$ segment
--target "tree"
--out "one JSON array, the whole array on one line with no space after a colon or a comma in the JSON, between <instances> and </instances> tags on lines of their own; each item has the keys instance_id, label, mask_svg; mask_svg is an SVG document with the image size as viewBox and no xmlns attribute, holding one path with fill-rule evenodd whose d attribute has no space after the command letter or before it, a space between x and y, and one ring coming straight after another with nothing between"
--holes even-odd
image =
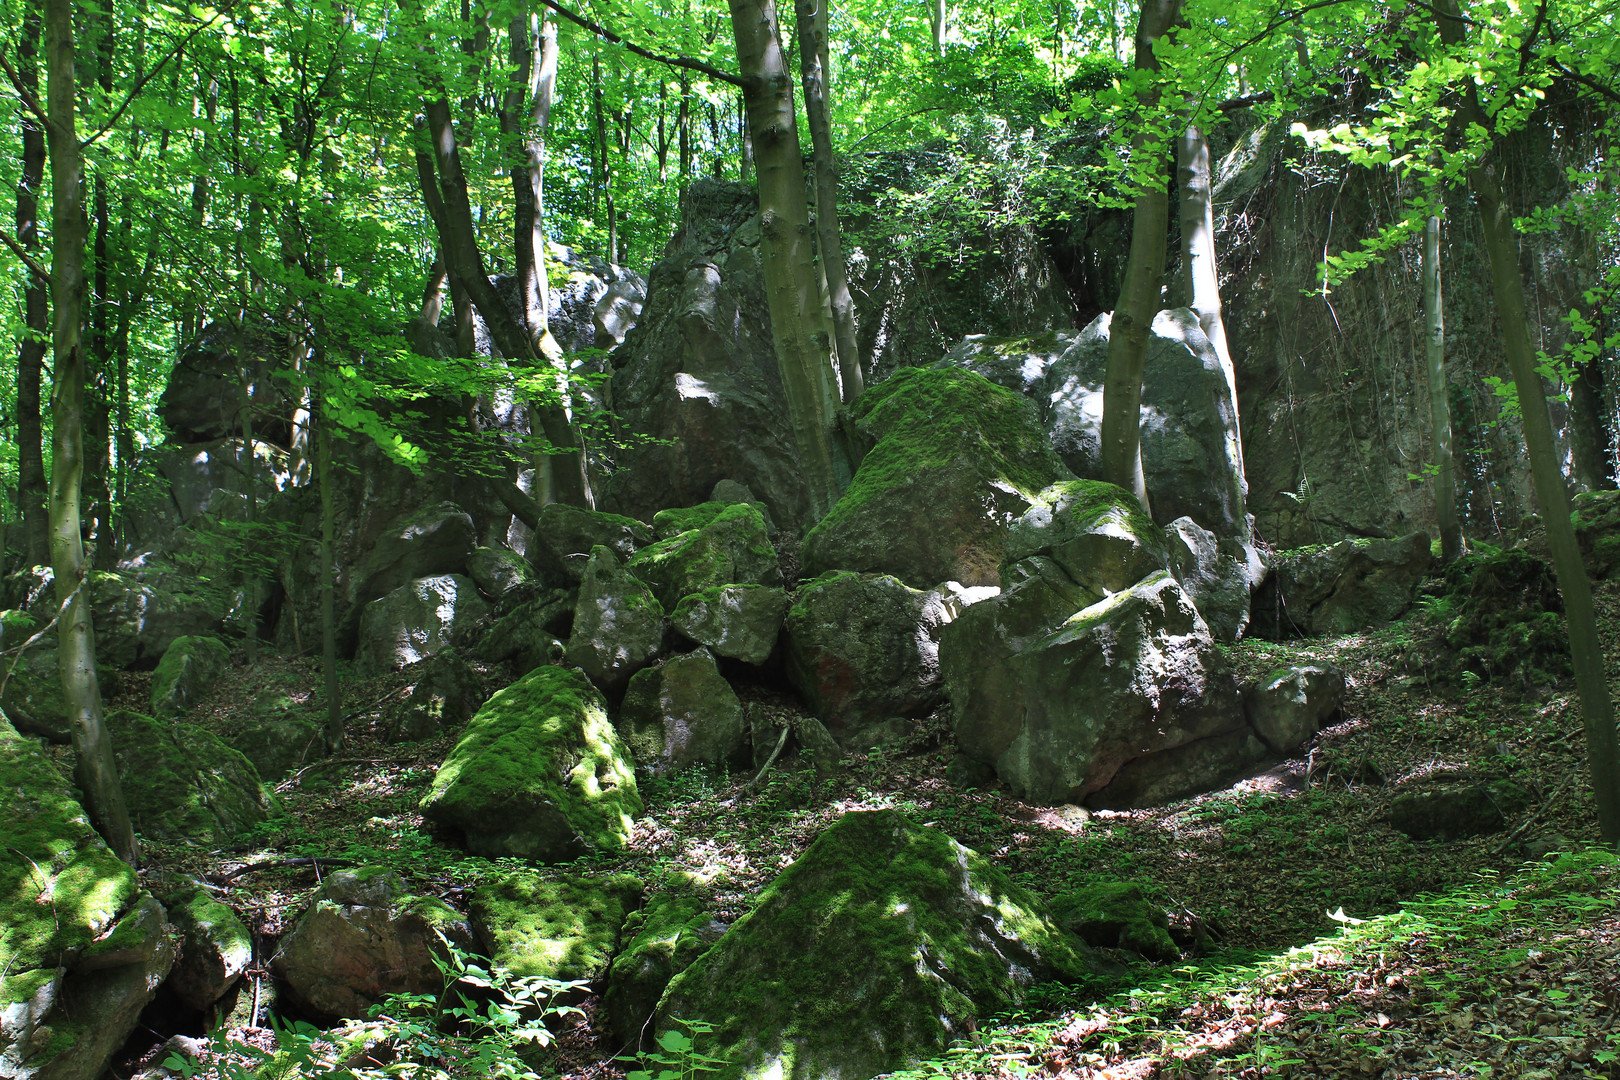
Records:
<instances>
[{"instance_id":1,"label":"tree","mask_svg":"<svg viewBox=\"0 0 1620 1080\"><path fill-rule=\"evenodd\" d=\"M1451 449L1452 435L1445 360L1445 338L1440 254L1441 216L1433 212L1425 222L1421 267L1426 333L1425 354L1434 457L1436 509L1444 564L1452 561L1461 553L1461 535L1455 501L1455 467Z\"/></svg>"},{"instance_id":2,"label":"tree","mask_svg":"<svg viewBox=\"0 0 1620 1080\"><path fill-rule=\"evenodd\" d=\"M22 513L24 558L28 565L45 564L50 558L50 530L46 507L41 406L43 362L49 335L47 285L38 275L30 274L23 285L24 333L19 336L16 414L19 461L18 472L19 501ZM16 199L16 240L26 254L40 250L38 192L43 181L46 156L46 138L44 122L26 104L21 108L22 156ZM30 3L18 43L18 72L22 90L38 97L37 43L41 28L38 2Z\"/></svg>"}]
</instances>

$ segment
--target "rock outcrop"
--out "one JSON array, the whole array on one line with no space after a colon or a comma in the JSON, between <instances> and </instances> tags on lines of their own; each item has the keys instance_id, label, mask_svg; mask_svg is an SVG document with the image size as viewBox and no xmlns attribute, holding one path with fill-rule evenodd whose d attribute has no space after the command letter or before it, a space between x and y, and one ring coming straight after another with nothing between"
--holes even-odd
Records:
<instances>
[{"instance_id":1,"label":"rock outcrop","mask_svg":"<svg viewBox=\"0 0 1620 1080\"><path fill-rule=\"evenodd\" d=\"M108 714L106 723L128 809L137 830L150 836L215 844L227 842L268 818L273 803L252 763L207 729L180 722L161 722L129 711Z\"/></svg>"},{"instance_id":2,"label":"rock outcrop","mask_svg":"<svg viewBox=\"0 0 1620 1080\"><path fill-rule=\"evenodd\" d=\"M354 664L358 674L371 675L396 670L445 651L478 620L490 610L471 579L455 573L409 581L367 604L360 618Z\"/></svg>"},{"instance_id":3,"label":"rock outcrop","mask_svg":"<svg viewBox=\"0 0 1620 1080\"><path fill-rule=\"evenodd\" d=\"M741 765L746 757L746 729L742 706L730 685L720 673L713 655L701 648L692 653L675 656L657 666L640 671L631 679L618 715L618 729L631 750L638 767L653 773L663 773L698 764L720 766Z\"/></svg>"},{"instance_id":4,"label":"rock outcrop","mask_svg":"<svg viewBox=\"0 0 1620 1080\"><path fill-rule=\"evenodd\" d=\"M1270 574L1256 592L1254 603L1254 632L1274 640L1292 636L1348 633L1390 621L1407 612L1431 563L1431 540L1426 533L1414 533L1397 540L1345 540L1326 546L1276 554Z\"/></svg>"}]
</instances>

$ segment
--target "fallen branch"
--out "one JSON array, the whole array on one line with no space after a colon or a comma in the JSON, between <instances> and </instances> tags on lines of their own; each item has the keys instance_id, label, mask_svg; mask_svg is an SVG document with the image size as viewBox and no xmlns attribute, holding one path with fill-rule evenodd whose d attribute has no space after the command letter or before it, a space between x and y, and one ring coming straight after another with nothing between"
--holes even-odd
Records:
<instances>
[{"instance_id":1,"label":"fallen branch","mask_svg":"<svg viewBox=\"0 0 1620 1080\"><path fill-rule=\"evenodd\" d=\"M289 857L252 863L238 868L225 874L216 876L213 880L221 884L227 883L245 875L265 870L288 868L302 866L314 866L318 872L321 864L332 866L351 866L356 865L354 860L338 858L300 857Z\"/></svg>"},{"instance_id":2,"label":"fallen branch","mask_svg":"<svg viewBox=\"0 0 1620 1080\"><path fill-rule=\"evenodd\" d=\"M757 775L739 790L736 797L740 797L763 780L784 748L791 728L785 725L774 749Z\"/></svg>"}]
</instances>

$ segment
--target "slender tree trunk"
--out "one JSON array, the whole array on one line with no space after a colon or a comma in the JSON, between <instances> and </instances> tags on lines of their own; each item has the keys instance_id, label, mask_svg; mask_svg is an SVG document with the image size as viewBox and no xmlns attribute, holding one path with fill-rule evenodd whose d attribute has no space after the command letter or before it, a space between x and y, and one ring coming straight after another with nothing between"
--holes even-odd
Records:
<instances>
[{"instance_id":1,"label":"slender tree trunk","mask_svg":"<svg viewBox=\"0 0 1620 1080\"><path fill-rule=\"evenodd\" d=\"M44 356L51 333L46 286L29 274L23 281L24 328L20 336L17 386L18 490L22 520L23 548L26 565L42 565L50 562L50 526L47 512L41 407ZM46 157L46 134L29 108L21 107L22 157L16 204L17 241L32 254L40 251L39 192L43 182ZM41 29L38 0L28 5L18 44L17 67L21 82L31 93L38 94L37 44Z\"/></svg>"},{"instance_id":2,"label":"slender tree trunk","mask_svg":"<svg viewBox=\"0 0 1620 1080\"><path fill-rule=\"evenodd\" d=\"M1133 491L1145 509L1149 504L1140 457L1140 399L1147 344L1153 321L1158 311L1164 272L1169 200L1161 176L1163 147L1155 145L1152 133L1145 128L1133 144L1133 160L1146 158L1155 166L1136 199L1131 244L1119 300L1113 313L1105 380L1101 438L1101 462L1104 479ZM1159 67L1153 44L1173 27L1180 16L1181 0L1143 0L1136 37L1135 68L1157 73ZM1157 107L1160 94L1155 81L1138 94L1145 114Z\"/></svg>"},{"instance_id":3,"label":"slender tree trunk","mask_svg":"<svg viewBox=\"0 0 1620 1080\"><path fill-rule=\"evenodd\" d=\"M1527 331L1528 321L1517 257L1517 233L1493 163L1481 160L1468 170L1468 182L1480 211L1499 323L1503 328L1505 352L1517 392L1534 487L1540 506L1551 558L1564 604L1574 671L1583 717L1589 766L1602 837L1610 845L1620 843L1620 751L1590 585L1574 533L1569 504L1544 391ZM1440 36L1447 45L1461 44L1465 33L1456 0L1441 0L1435 11ZM1463 118L1491 132L1492 126L1481 105L1474 83L1465 82Z\"/></svg>"},{"instance_id":4,"label":"slender tree trunk","mask_svg":"<svg viewBox=\"0 0 1620 1080\"><path fill-rule=\"evenodd\" d=\"M80 502L83 473L83 406L85 363L82 335L86 230L81 152L76 131L73 6L68 0L46 0L44 19L47 43L49 144L52 180L53 226L51 288L54 317L53 348L55 378L52 396L53 472L50 494L51 553L58 601L58 659L77 763L75 774L93 824L120 858L135 866L139 853L116 770L113 748L103 722L91 613L89 572L81 533Z\"/></svg>"},{"instance_id":5,"label":"slender tree trunk","mask_svg":"<svg viewBox=\"0 0 1620 1080\"><path fill-rule=\"evenodd\" d=\"M679 154L680 182L683 188L692 175L693 159L693 147L691 125L691 93L689 75L683 70L680 76L680 97L677 119Z\"/></svg>"},{"instance_id":6,"label":"slender tree trunk","mask_svg":"<svg viewBox=\"0 0 1620 1080\"><path fill-rule=\"evenodd\" d=\"M257 470L253 416L252 366L242 369L239 381L239 398L243 429L243 440L240 464L245 481L246 503L244 519L248 556L245 560L247 603L247 621L245 639L246 658L249 665L257 665L259 658L259 614L261 573L253 553L257 547Z\"/></svg>"},{"instance_id":7,"label":"slender tree trunk","mask_svg":"<svg viewBox=\"0 0 1620 1080\"><path fill-rule=\"evenodd\" d=\"M836 164L831 132L828 86L827 0L796 0L796 14L806 115L812 139L815 179L817 240L830 303L844 401L853 401L863 390L863 373L856 332L854 305L849 286L838 215Z\"/></svg>"},{"instance_id":8,"label":"slender tree trunk","mask_svg":"<svg viewBox=\"0 0 1620 1080\"><path fill-rule=\"evenodd\" d=\"M728 0L740 69L744 78L748 123L758 161L763 263L777 360L803 464L813 521L830 510L848 474L848 465L836 455L830 431L840 395L831 359L831 334L821 299L792 91L793 83L781 45L774 0Z\"/></svg>"},{"instance_id":9,"label":"slender tree trunk","mask_svg":"<svg viewBox=\"0 0 1620 1080\"><path fill-rule=\"evenodd\" d=\"M1440 255L1441 218L1432 214L1426 221L1421 264L1426 331L1426 358L1433 438L1436 512L1442 548L1442 562L1449 563L1461 553L1461 533L1455 505L1455 470L1452 452L1452 437L1445 357L1445 340Z\"/></svg>"},{"instance_id":10,"label":"slender tree trunk","mask_svg":"<svg viewBox=\"0 0 1620 1080\"><path fill-rule=\"evenodd\" d=\"M948 28L948 14L949 0L929 0L929 10L934 48L937 56L944 57Z\"/></svg>"},{"instance_id":11,"label":"slender tree trunk","mask_svg":"<svg viewBox=\"0 0 1620 1080\"><path fill-rule=\"evenodd\" d=\"M112 471L113 345L110 322L114 304L110 204L105 167L96 168L93 181L92 214L94 223L91 329L88 356L88 378L86 475L92 499L91 532L95 541L94 566L105 571L112 569L116 561L113 525ZM95 80L104 103L111 99L113 80L114 9L109 7L90 20L95 27Z\"/></svg>"},{"instance_id":12,"label":"slender tree trunk","mask_svg":"<svg viewBox=\"0 0 1620 1080\"><path fill-rule=\"evenodd\" d=\"M1612 472L1613 448L1605 418L1607 403L1604 375L1600 356L1580 359L1575 365L1574 376L1569 388L1570 398L1572 457L1577 479L1590 490L1612 490L1616 488L1616 479Z\"/></svg>"},{"instance_id":13,"label":"slender tree trunk","mask_svg":"<svg viewBox=\"0 0 1620 1080\"><path fill-rule=\"evenodd\" d=\"M319 413L316 419L316 468L320 493L321 515L320 557L321 561L321 615L322 657L326 704L325 741L329 752L336 753L344 742L342 693L337 664L335 597L336 585L334 493L332 471L331 419L326 396L319 396Z\"/></svg>"}]
</instances>

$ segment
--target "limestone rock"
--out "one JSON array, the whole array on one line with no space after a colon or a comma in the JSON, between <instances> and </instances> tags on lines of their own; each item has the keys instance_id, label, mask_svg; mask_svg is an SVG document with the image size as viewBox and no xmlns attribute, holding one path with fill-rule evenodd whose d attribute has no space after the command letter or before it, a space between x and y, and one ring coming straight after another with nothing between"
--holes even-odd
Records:
<instances>
[{"instance_id":1,"label":"limestone rock","mask_svg":"<svg viewBox=\"0 0 1620 1080\"><path fill-rule=\"evenodd\" d=\"M472 580L457 574L412 580L367 605L360 622L355 664L358 673L369 675L395 670L446 650L460 633L489 611Z\"/></svg>"},{"instance_id":2,"label":"limestone rock","mask_svg":"<svg viewBox=\"0 0 1620 1080\"><path fill-rule=\"evenodd\" d=\"M655 541L650 527L632 518L551 502L540 509L539 522L531 548L531 558L542 582L553 587L571 589L579 585L584 575L590 554L596 546L607 546L622 560L629 559L637 550Z\"/></svg>"},{"instance_id":3,"label":"limestone rock","mask_svg":"<svg viewBox=\"0 0 1620 1080\"><path fill-rule=\"evenodd\" d=\"M9 676L0 695L0 709L19 731L42 737L54 743L69 743L71 736L71 725L64 700L56 650L42 641L25 652L13 668L10 659L0 671Z\"/></svg>"},{"instance_id":4,"label":"limestone rock","mask_svg":"<svg viewBox=\"0 0 1620 1080\"><path fill-rule=\"evenodd\" d=\"M1328 662L1284 666L1270 672L1244 691L1244 704L1248 720L1258 736L1277 754L1286 755L1296 749L1341 708L1345 691L1344 671Z\"/></svg>"},{"instance_id":5,"label":"limestone rock","mask_svg":"<svg viewBox=\"0 0 1620 1080\"><path fill-rule=\"evenodd\" d=\"M601 694L578 671L542 666L490 698L469 723L456 746L438 772L421 808L426 820L459 837L470 852L491 858L512 857L544 862L568 861L595 849L619 849L626 841L632 820L643 811L630 756L609 721Z\"/></svg>"},{"instance_id":6,"label":"limestone rock","mask_svg":"<svg viewBox=\"0 0 1620 1080\"><path fill-rule=\"evenodd\" d=\"M128 809L137 831L156 837L194 840L210 844L225 842L267 819L272 804L254 767L247 758L206 729L179 722L160 722L132 712L113 712L106 720Z\"/></svg>"},{"instance_id":7,"label":"limestone rock","mask_svg":"<svg viewBox=\"0 0 1620 1080\"><path fill-rule=\"evenodd\" d=\"M270 375L286 366L285 336L266 324L240 330L225 323L212 323L202 329L195 340L187 343L174 367L158 405L158 417L184 441L195 442L221 438L241 432L242 383L247 378L253 410L260 418L286 413L290 406L283 381Z\"/></svg>"},{"instance_id":8,"label":"limestone rock","mask_svg":"<svg viewBox=\"0 0 1620 1080\"><path fill-rule=\"evenodd\" d=\"M615 696L621 693L634 673L656 660L663 651L668 624L662 606L645 584L625 568L610 549L600 546L594 548L579 590L567 652L568 663L577 667L606 692Z\"/></svg>"},{"instance_id":9,"label":"limestone rock","mask_svg":"<svg viewBox=\"0 0 1620 1080\"><path fill-rule=\"evenodd\" d=\"M1036 982L1081 980L1092 969L1087 947L1054 924L1036 899L984 858L936 831L915 825L896 811L849 812L833 824L761 894L755 907L670 984L658 1008L658 1030L671 1030L674 1018L702 1017L717 1025L708 1050L730 1059L714 1080L775 1075L788 1080L828 1077L865 1078L934 1057L974 1028L975 1019L1016 1008Z\"/></svg>"},{"instance_id":10,"label":"limestone rock","mask_svg":"<svg viewBox=\"0 0 1620 1080\"><path fill-rule=\"evenodd\" d=\"M113 573L93 570L90 580L92 621L95 629L98 662L112 668L153 667L176 639L187 636L213 635L219 631L232 602L232 594L182 576L171 567ZM24 610L42 626L56 615L57 606L51 569L42 567L41 579Z\"/></svg>"},{"instance_id":11,"label":"limestone rock","mask_svg":"<svg viewBox=\"0 0 1620 1080\"><path fill-rule=\"evenodd\" d=\"M424 661L416 673L409 697L403 702L390 727L391 737L404 742L432 738L447 729L460 725L476 713L484 698L480 677L454 649L447 649Z\"/></svg>"},{"instance_id":12,"label":"limestone rock","mask_svg":"<svg viewBox=\"0 0 1620 1080\"><path fill-rule=\"evenodd\" d=\"M248 759L264 782L274 784L296 770L320 760L325 754L324 736L320 728L305 711L294 709L275 715L259 715L249 720L231 736L230 745Z\"/></svg>"},{"instance_id":13,"label":"limestone rock","mask_svg":"<svg viewBox=\"0 0 1620 1080\"><path fill-rule=\"evenodd\" d=\"M469 908L474 934L481 951L516 977L535 977L563 981L599 981L606 974L628 913L640 904L642 882L626 875L604 878L574 875L551 880L533 871L519 871L485 882L472 893Z\"/></svg>"},{"instance_id":14,"label":"limestone rock","mask_svg":"<svg viewBox=\"0 0 1620 1080\"><path fill-rule=\"evenodd\" d=\"M645 907L627 916L620 935L625 944L617 952L608 971L603 1003L610 1029L618 1045L636 1048L669 982L716 942L727 926L708 914L703 904L695 898L662 896L650 899Z\"/></svg>"},{"instance_id":15,"label":"limestone rock","mask_svg":"<svg viewBox=\"0 0 1620 1080\"><path fill-rule=\"evenodd\" d=\"M672 657L656 667L644 669L632 677L619 713L618 727L638 766L657 774L697 764L728 765L740 764L746 752L746 731L741 703L718 669L714 657L704 648L691 653Z\"/></svg>"},{"instance_id":16,"label":"limestone rock","mask_svg":"<svg viewBox=\"0 0 1620 1080\"><path fill-rule=\"evenodd\" d=\"M391 993L439 993L444 981L434 961L448 954L441 937L468 951L474 946L466 919L436 898L413 895L402 877L383 867L366 867L330 873L293 929L282 940L270 963L271 971L284 982L294 1001L306 1010L327 1018L366 1018L369 1008Z\"/></svg>"},{"instance_id":17,"label":"limestone rock","mask_svg":"<svg viewBox=\"0 0 1620 1080\"><path fill-rule=\"evenodd\" d=\"M151 710L155 717L176 717L182 715L213 687L213 683L227 670L230 662L230 651L223 641L209 637L182 637L173 642L165 653L153 677L151 693Z\"/></svg>"},{"instance_id":18,"label":"limestone rock","mask_svg":"<svg viewBox=\"0 0 1620 1080\"><path fill-rule=\"evenodd\" d=\"M1217 536L1186 516L1169 523L1165 530L1169 545L1171 570L1218 641L1233 642L1239 640L1249 625L1252 591L1263 579L1266 569L1259 553L1252 544L1238 538Z\"/></svg>"},{"instance_id":19,"label":"limestone rock","mask_svg":"<svg viewBox=\"0 0 1620 1080\"><path fill-rule=\"evenodd\" d=\"M1398 618L1408 610L1431 563L1431 540L1421 531L1395 540L1344 540L1326 547L1278 553L1271 572L1254 597L1255 631L1272 640L1290 636L1349 633Z\"/></svg>"},{"instance_id":20,"label":"limestone rock","mask_svg":"<svg viewBox=\"0 0 1620 1080\"><path fill-rule=\"evenodd\" d=\"M775 647L789 603L787 593L780 588L757 585L722 585L684 596L671 615L673 625L684 637L713 650L716 654L756 665L764 664Z\"/></svg>"},{"instance_id":21,"label":"limestone rock","mask_svg":"<svg viewBox=\"0 0 1620 1080\"><path fill-rule=\"evenodd\" d=\"M1052 898L1049 908L1058 924L1094 947L1126 949L1153 961L1172 962L1180 958L1180 953L1169 933L1169 919L1162 907L1149 901L1142 886L1134 882L1100 881Z\"/></svg>"},{"instance_id":22,"label":"limestone rock","mask_svg":"<svg viewBox=\"0 0 1620 1080\"><path fill-rule=\"evenodd\" d=\"M1520 786L1504 780L1487 783L1453 782L1422 785L1419 790L1399 792L1390 802L1389 815L1392 827L1416 840L1454 840L1500 832L1506 828L1510 818L1525 809L1529 802L1528 794Z\"/></svg>"},{"instance_id":23,"label":"limestone rock","mask_svg":"<svg viewBox=\"0 0 1620 1080\"><path fill-rule=\"evenodd\" d=\"M1051 564L1044 575L1032 575L996 597L967 608L944 632L940 656L948 694L955 709L958 744L964 753L990 764L1020 798L1043 803L1077 803L1107 787L1126 762L1244 727L1238 694L1205 624L1175 580L1162 571L1127 590L1077 611L1077 585L1065 584L1061 569Z\"/></svg>"},{"instance_id":24,"label":"limestone rock","mask_svg":"<svg viewBox=\"0 0 1620 1080\"><path fill-rule=\"evenodd\" d=\"M1033 556L1049 556L1071 579L1096 599L1128 589L1153 573L1168 568L1169 558L1165 535L1142 510L1132 494L1117 486L1097 481L1062 481L1041 492L1027 512L1013 524L1006 541L1006 561L1011 564Z\"/></svg>"},{"instance_id":25,"label":"limestone rock","mask_svg":"<svg viewBox=\"0 0 1620 1080\"><path fill-rule=\"evenodd\" d=\"M627 569L649 586L667 611L673 611L683 597L726 584L781 585L777 555L769 541L760 511L750 504L708 504L676 511L664 511L655 518L655 527L664 538L640 551L627 562Z\"/></svg>"},{"instance_id":26,"label":"limestone rock","mask_svg":"<svg viewBox=\"0 0 1620 1080\"><path fill-rule=\"evenodd\" d=\"M849 409L854 428L870 445L852 482L830 513L807 534L801 553L802 573L809 578L833 570L889 573L915 588L930 588L948 579L972 586L996 585L1011 523L1031 508L1036 494L1071 475L1054 454L1031 405L1023 398L964 370L907 368L867 390Z\"/></svg>"},{"instance_id":27,"label":"limestone rock","mask_svg":"<svg viewBox=\"0 0 1620 1080\"><path fill-rule=\"evenodd\" d=\"M475 549L477 533L471 515L454 502L446 501L420 509L391 524L349 574L349 604L359 609L418 579L464 574Z\"/></svg>"},{"instance_id":28,"label":"limestone rock","mask_svg":"<svg viewBox=\"0 0 1620 1080\"><path fill-rule=\"evenodd\" d=\"M230 991L246 970L252 959L252 941L247 929L232 909L214 899L202 887L193 886L164 894L170 920L180 941L177 961L165 985L186 1007L205 1014Z\"/></svg>"},{"instance_id":29,"label":"limestone rock","mask_svg":"<svg viewBox=\"0 0 1620 1080\"><path fill-rule=\"evenodd\" d=\"M565 651L558 639L569 632L578 598L577 590L541 589L520 601L495 622L476 650L481 659L495 663L512 663L525 673L540 665L561 663Z\"/></svg>"},{"instance_id":30,"label":"limestone rock","mask_svg":"<svg viewBox=\"0 0 1620 1080\"><path fill-rule=\"evenodd\" d=\"M535 581L535 573L529 562L513 551L504 548L480 547L474 550L467 560L467 573L483 595L493 602L499 602L515 589Z\"/></svg>"},{"instance_id":31,"label":"limestone rock","mask_svg":"<svg viewBox=\"0 0 1620 1080\"><path fill-rule=\"evenodd\" d=\"M1279 759L1251 728L1243 726L1187 742L1162 751L1142 754L1125 761L1108 785L1088 800L1089 805L1102 809L1128 809L1161 805L1221 787L1258 772Z\"/></svg>"}]
</instances>

